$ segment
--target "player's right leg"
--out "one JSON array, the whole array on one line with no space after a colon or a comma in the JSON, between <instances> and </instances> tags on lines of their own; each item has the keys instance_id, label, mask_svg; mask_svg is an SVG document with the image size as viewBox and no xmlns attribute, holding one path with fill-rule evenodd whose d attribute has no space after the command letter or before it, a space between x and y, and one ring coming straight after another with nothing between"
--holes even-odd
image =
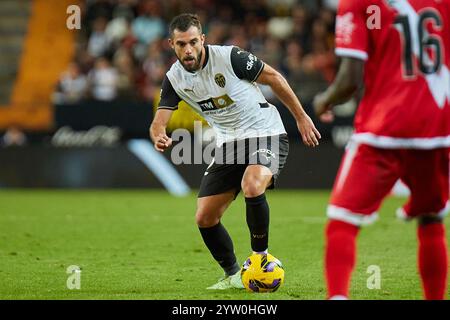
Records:
<instances>
[{"instance_id":1,"label":"player's right leg","mask_svg":"<svg viewBox=\"0 0 450 320\"><path fill-rule=\"evenodd\" d=\"M196 222L204 242L214 258L223 269L226 275L232 275L241 269L237 262L234 252L233 243L227 231L220 220L225 211L229 205L235 198L235 191L233 190L221 194L202 197L198 198L196 216Z\"/></svg>"},{"instance_id":2,"label":"player's right leg","mask_svg":"<svg viewBox=\"0 0 450 320\"><path fill-rule=\"evenodd\" d=\"M334 185L330 203L327 212L329 219L326 227L325 274L327 285L327 299L348 299L351 275L356 262L356 239L360 226L368 224L375 220L377 216L377 211L383 199L390 191L398 178L398 162L393 151L382 150L363 145L350 144L342 161L337 178Z\"/></svg>"},{"instance_id":3,"label":"player's right leg","mask_svg":"<svg viewBox=\"0 0 450 320\"><path fill-rule=\"evenodd\" d=\"M200 232L204 242L214 258L224 270L225 276L217 283L207 289L217 289L244 288L240 279L240 266L237 262L233 247L233 243L227 231L220 221L222 216L229 205L236 197L240 189L240 182L246 166L233 164L219 164L213 161L207 169L202 179L198 196L198 206L196 214L196 221Z\"/></svg>"}]
</instances>

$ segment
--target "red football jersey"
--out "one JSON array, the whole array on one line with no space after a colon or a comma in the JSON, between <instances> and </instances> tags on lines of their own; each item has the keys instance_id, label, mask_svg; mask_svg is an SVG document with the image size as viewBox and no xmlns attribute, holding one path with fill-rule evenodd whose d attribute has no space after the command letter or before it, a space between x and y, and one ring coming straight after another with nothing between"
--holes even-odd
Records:
<instances>
[{"instance_id":1,"label":"red football jersey","mask_svg":"<svg viewBox=\"0 0 450 320\"><path fill-rule=\"evenodd\" d=\"M366 61L364 74L365 92L355 116L355 131L354 140L377 147L388 148L407 148L430 149L450 146L450 0L340 0L336 24L336 52L337 56L358 58Z\"/></svg>"}]
</instances>

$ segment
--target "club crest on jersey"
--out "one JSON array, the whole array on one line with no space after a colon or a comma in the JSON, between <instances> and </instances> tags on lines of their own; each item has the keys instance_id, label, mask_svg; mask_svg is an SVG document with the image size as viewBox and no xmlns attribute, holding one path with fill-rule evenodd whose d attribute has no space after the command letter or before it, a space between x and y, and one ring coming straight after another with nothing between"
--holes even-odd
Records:
<instances>
[{"instance_id":1,"label":"club crest on jersey","mask_svg":"<svg viewBox=\"0 0 450 320\"><path fill-rule=\"evenodd\" d=\"M224 78L223 74L219 73L215 75L214 79L217 85L221 87L222 88L224 88L226 83L225 76Z\"/></svg>"},{"instance_id":2,"label":"club crest on jersey","mask_svg":"<svg viewBox=\"0 0 450 320\"><path fill-rule=\"evenodd\" d=\"M203 112L215 110L227 107L235 103L234 102L234 101L226 94L220 97L212 98L198 102L198 103L200 107Z\"/></svg>"}]
</instances>

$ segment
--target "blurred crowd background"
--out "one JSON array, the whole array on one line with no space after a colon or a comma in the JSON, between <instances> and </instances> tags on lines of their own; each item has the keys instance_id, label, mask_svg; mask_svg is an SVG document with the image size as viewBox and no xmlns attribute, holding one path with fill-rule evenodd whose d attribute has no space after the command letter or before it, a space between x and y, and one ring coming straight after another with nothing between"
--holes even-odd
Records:
<instances>
[{"instance_id":1,"label":"blurred crowd background","mask_svg":"<svg viewBox=\"0 0 450 320\"><path fill-rule=\"evenodd\" d=\"M130 143L136 140L152 150L147 132L159 100L162 80L176 57L167 40L170 21L180 13L195 13L199 15L208 44L238 46L251 52L283 74L316 124L322 136L321 147L310 152L303 146L295 120L267 86L260 86L266 98L278 108L290 140L290 160L280 186L287 188L330 188L346 143L353 130L352 123L356 103L345 104L334 109L337 119L331 124L325 124L315 119L311 104L313 97L327 87L334 78L338 63L334 53L334 31L337 0L65 0L0 0L0 163L0 187L74 188L160 188L164 187L146 166L156 160L145 158L145 164L130 151ZM178 111L174 113L167 127L169 133L178 128L191 130L192 143L209 142L211 129L206 125L200 134L193 129L194 120L201 120L185 102L180 102ZM176 168L190 186L198 186L204 171L204 166L181 165ZM78 18L80 25L72 28ZM170 159L170 153L164 153L165 158Z\"/></svg>"},{"instance_id":2,"label":"blurred crowd background","mask_svg":"<svg viewBox=\"0 0 450 320\"><path fill-rule=\"evenodd\" d=\"M336 60L333 51L334 23L337 0L233 0L229 1L211 0L86 0L82 5L82 27L77 36L75 57L61 76L53 97L53 103L64 104L76 103L84 99L92 99L101 101L136 100L152 103L159 97L160 86L166 72L176 58L168 44L168 25L173 17L185 11L198 14L202 22L207 44L236 45L251 52L267 63L281 71L303 102L309 103L317 92L324 89L335 76ZM276 100L268 88L262 88L268 100Z\"/></svg>"}]
</instances>

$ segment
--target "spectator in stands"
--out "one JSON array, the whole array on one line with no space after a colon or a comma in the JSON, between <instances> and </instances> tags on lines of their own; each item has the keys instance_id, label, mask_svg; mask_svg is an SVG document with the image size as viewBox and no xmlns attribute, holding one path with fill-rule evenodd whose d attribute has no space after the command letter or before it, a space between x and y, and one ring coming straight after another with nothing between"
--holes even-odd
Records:
<instances>
[{"instance_id":1,"label":"spectator in stands","mask_svg":"<svg viewBox=\"0 0 450 320\"><path fill-rule=\"evenodd\" d=\"M124 18L128 20L130 20L134 19L135 15L135 11L134 9L138 3L138 0L118 0L118 2L114 9L112 14L113 18Z\"/></svg>"},{"instance_id":2,"label":"spectator in stands","mask_svg":"<svg viewBox=\"0 0 450 320\"><path fill-rule=\"evenodd\" d=\"M118 77L117 90L118 88L118 95L122 97L133 98L135 97L135 68L133 59L129 51L124 48L120 48L114 55L113 60L113 64L117 71Z\"/></svg>"},{"instance_id":3,"label":"spectator in stands","mask_svg":"<svg viewBox=\"0 0 450 320\"><path fill-rule=\"evenodd\" d=\"M297 2L298 2L310 12L311 12L314 14L315 14L319 11L320 7L319 1L320 2L322 1L312 0L297 0Z\"/></svg>"},{"instance_id":4,"label":"spectator in stands","mask_svg":"<svg viewBox=\"0 0 450 320\"><path fill-rule=\"evenodd\" d=\"M335 11L336 11L338 5L338 1L340 0L323 0L323 3L326 8L331 9Z\"/></svg>"},{"instance_id":5,"label":"spectator in stands","mask_svg":"<svg viewBox=\"0 0 450 320\"><path fill-rule=\"evenodd\" d=\"M78 102L86 96L87 88L87 81L86 76L81 73L80 68L77 63L73 62L68 65L67 70L62 73L55 92L53 98L54 103L61 104L70 104Z\"/></svg>"},{"instance_id":6,"label":"spectator in stands","mask_svg":"<svg viewBox=\"0 0 450 320\"><path fill-rule=\"evenodd\" d=\"M113 11L113 19L108 22L105 32L107 36L110 40L112 44L114 49L118 48L125 37L129 36L131 29L131 23L135 17L134 6L137 2L137 0L119 0L117 5Z\"/></svg>"},{"instance_id":7,"label":"spectator in stands","mask_svg":"<svg viewBox=\"0 0 450 320\"><path fill-rule=\"evenodd\" d=\"M105 18L106 20L110 20L112 16L113 6L112 1L108 0L86 0L87 3L85 17L81 20L86 22L85 28L86 27L87 34L91 34L92 30L93 22L96 18L101 17Z\"/></svg>"},{"instance_id":8,"label":"spectator in stands","mask_svg":"<svg viewBox=\"0 0 450 320\"><path fill-rule=\"evenodd\" d=\"M326 81L331 82L333 81L335 72L335 56L329 41L327 27L326 23L321 20L315 20L312 27L311 46L311 53L305 58L311 60L311 67L313 71L320 72L322 76Z\"/></svg>"},{"instance_id":9,"label":"spectator in stands","mask_svg":"<svg viewBox=\"0 0 450 320\"><path fill-rule=\"evenodd\" d=\"M91 70L88 76L89 86L91 89L91 95L95 100L104 101L112 101L117 97L118 93L119 79L119 75L116 69L112 67L108 59L104 57L99 57L95 62L93 70Z\"/></svg>"},{"instance_id":10,"label":"spectator in stands","mask_svg":"<svg viewBox=\"0 0 450 320\"><path fill-rule=\"evenodd\" d=\"M88 45L88 49L87 47L88 52L91 56L96 58L106 54L108 51L111 41L108 37L106 32L105 32L107 24L107 19L103 17L99 17L94 20L93 25L93 31L89 38Z\"/></svg>"},{"instance_id":11,"label":"spectator in stands","mask_svg":"<svg viewBox=\"0 0 450 320\"><path fill-rule=\"evenodd\" d=\"M16 146L23 146L27 143L27 139L25 134L16 126L12 124L7 130L2 138L0 142L1 146L5 147Z\"/></svg>"},{"instance_id":12,"label":"spectator in stands","mask_svg":"<svg viewBox=\"0 0 450 320\"><path fill-rule=\"evenodd\" d=\"M138 17L137 17L132 24L132 28L135 35L140 42L147 45L160 37L164 36L165 32L165 25L164 21L160 17L161 11L160 5L157 1L153 0L146 0L142 3L141 10Z\"/></svg>"},{"instance_id":13,"label":"spectator in stands","mask_svg":"<svg viewBox=\"0 0 450 320\"><path fill-rule=\"evenodd\" d=\"M227 25L217 20L212 22L211 23L209 29L207 40L207 42L212 44L219 43L224 43L227 33Z\"/></svg>"},{"instance_id":14,"label":"spectator in stands","mask_svg":"<svg viewBox=\"0 0 450 320\"><path fill-rule=\"evenodd\" d=\"M291 38L286 44L286 52L285 59L282 60L282 64L281 68L287 76L289 80L292 75L298 72L301 68L301 61L303 54L303 49L299 42Z\"/></svg>"},{"instance_id":15,"label":"spectator in stands","mask_svg":"<svg viewBox=\"0 0 450 320\"><path fill-rule=\"evenodd\" d=\"M142 96L148 101L153 102L154 97L159 93L160 87L165 75L167 67L166 68L165 58L161 50L160 51L161 45L157 40L150 45L148 49L147 56L143 64L142 69L143 73L142 78L140 85L140 91Z\"/></svg>"},{"instance_id":16,"label":"spectator in stands","mask_svg":"<svg viewBox=\"0 0 450 320\"><path fill-rule=\"evenodd\" d=\"M277 69L280 69L279 66L281 63L284 56L283 47L282 49L281 41L273 37L267 37L264 44L265 52L261 58L261 59L265 61L270 65Z\"/></svg>"},{"instance_id":17,"label":"spectator in stands","mask_svg":"<svg viewBox=\"0 0 450 320\"><path fill-rule=\"evenodd\" d=\"M305 50L308 46L309 34L310 30L309 29L309 25L310 17L307 10L301 5L297 5L292 8L292 12L293 30L292 39L295 39Z\"/></svg>"},{"instance_id":18,"label":"spectator in stands","mask_svg":"<svg viewBox=\"0 0 450 320\"><path fill-rule=\"evenodd\" d=\"M325 8L320 11L319 15L319 19L323 21L326 24L328 33L328 38L330 38L329 42L331 41L334 45L334 38L335 18L336 12L331 9L327 9Z\"/></svg>"},{"instance_id":19,"label":"spectator in stands","mask_svg":"<svg viewBox=\"0 0 450 320\"><path fill-rule=\"evenodd\" d=\"M113 48L117 48L120 44L123 39L128 35L130 28L130 23L131 19L128 19L124 17L117 17L112 20L108 23L105 31L106 37L110 40L113 47Z\"/></svg>"},{"instance_id":20,"label":"spectator in stands","mask_svg":"<svg viewBox=\"0 0 450 320\"><path fill-rule=\"evenodd\" d=\"M93 68L96 57L106 56L111 60L118 71L107 71L100 74L108 74L107 78L119 78L117 86L108 86L107 100L133 89L143 98L148 101L153 101L159 93L160 79L160 70L165 69L173 62L170 48L165 40L166 34L166 26L173 16L182 12L194 12L201 15L208 43L212 44L221 43L239 46L253 52L268 63L282 70L303 100L306 104L314 91L321 90L325 84L333 79L335 74L335 64L333 50L335 7L337 0L238 0L227 2L219 0L194 0L190 1L178 0L163 1L155 0L87 0L85 24L81 38L82 50L78 50L77 60L82 62L82 69L87 75ZM134 68L129 68L132 63Z\"/></svg>"}]
</instances>

